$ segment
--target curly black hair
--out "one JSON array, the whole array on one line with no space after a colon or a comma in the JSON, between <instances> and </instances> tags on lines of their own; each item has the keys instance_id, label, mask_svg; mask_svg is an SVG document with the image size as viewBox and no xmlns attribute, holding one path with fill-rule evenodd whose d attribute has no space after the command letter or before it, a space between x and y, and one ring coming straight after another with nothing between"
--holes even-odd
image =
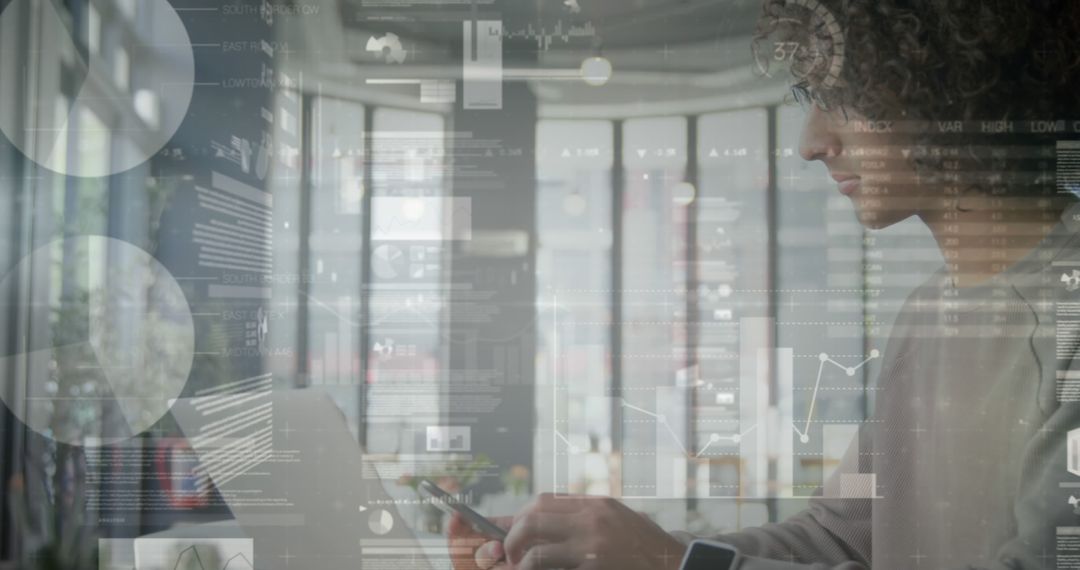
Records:
<instances>
[{"instance_id":1,"label":"curly black hair","mask_svg":"<svg viewBox=\"0 0 1080 570\"><path fill-rule=\"evenodd\" d=\"M791 69L798 81L796 89L821 103L854 109L871 118L908 118L916 120L1018 120L1080 119L1080 0L765 0L754 43L759 61L767 65L768 55L760 47L768 40L790 43Z\"/></svg>"},{"instance_id":2,"label":"curly black hair","mask_svg":"<svg viewBox=\"0 0 1080 570\"><path fill-rule=\"evenodd\" d=\"M975 189L994 194L1049 195L1064 189L1075 193L1079 189L1052 183L1056 140L1080 137L1080 0L765 0L752 47L760 69L768 74L770 63L782 62L794 78L793 94L803 102L877 121L896 122L913 135L913 149L905 156L918 169L954 183L948 190Z\"/></svg>"}]
</instances>

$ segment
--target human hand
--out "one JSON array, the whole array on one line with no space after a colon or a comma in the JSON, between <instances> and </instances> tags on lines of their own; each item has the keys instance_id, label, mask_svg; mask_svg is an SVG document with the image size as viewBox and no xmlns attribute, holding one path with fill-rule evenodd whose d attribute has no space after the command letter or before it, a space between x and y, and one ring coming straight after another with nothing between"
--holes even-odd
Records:
<instances>
[{"instance_id":1,"label":"human hand","mask_svg":"<svg viewBox=\"0 0 1080 570\"><path fill-rule=\"evenodd\" d=\"M455 513L452 517L448 529L451 562L454 570L509 570L510 566L506 562L502 543L478 532L459 514ZM513 517L499 517L490 519L499 526L509 530Z\"/></svg>"},{"instance_id":2,"label":"human hand","mask_svg":"<svg viewBox=\"0 0 1080 570\"><path fill-rule=\"evenodd\" d=\"M569 568L591 570L678 570L687 547L643 515L630 509L615 499L607 498L542 494L515 516L503 549L511 568L515 570L531 570Z\"/></svg>"}]
</instances>

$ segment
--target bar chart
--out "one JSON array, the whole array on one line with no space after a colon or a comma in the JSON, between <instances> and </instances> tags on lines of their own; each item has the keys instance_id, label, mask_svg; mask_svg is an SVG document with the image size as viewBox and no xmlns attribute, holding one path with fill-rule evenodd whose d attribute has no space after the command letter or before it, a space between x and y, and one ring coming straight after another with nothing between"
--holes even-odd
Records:
<instances>
[{"instance_id":1,"label":"bar chart","mask_svg":"<svg viewBox=\"0 0 1080 570\"><path fill-rule=\"evenodd\" d=\"M858 438L861 421L842 421L820 416L822 405L818 397L828 386L834 390L857 390L861 387L853 379L862 368L881 355L876 349L857 361L845 363L850 355L835 358L827 353L812 355L818 364L816 376L795 377L797 351L792 347L772 347L776 321L765 316L739 319L738 340L738 375L730 385L697 377L697 369L689 369L648 389L646 397L619 395L587 398L584 402L565 402L556 417L556 490L572 490L570 482L600 477L597 464L597 416L609 414L615 441L628 437L651 439L651 445L626 451L616 444L605 467L610 470L612 493L626 499L745 498L779 498L805 496L812 490L802 490L796 473L810 463L821 471L817 484L828 497L876 498L876 477L873 473L841 472L844 454L860 454ZM643 453L654 463L655 469L625 469L628 458L641 465ZM809 395L804 406L796 396L797 390ZM556 382L555 397L561 392Z\"/></svg>"},{"instance_id":2,"label":"bar chart","mask_svg":"<svg viewBox=\"0 0 1080 570\"><path fill-rule=\"evenodd\" d=\"M360 364L360 351L357 338L354 334L356 325L347 317L354 314L354 300L350 297L340 297L333 308L338 317L336 330L322 333L322 352L317 356L312 356L310 363L310 385L356 384L359 380Z\"/></svg>"}]
</instances>

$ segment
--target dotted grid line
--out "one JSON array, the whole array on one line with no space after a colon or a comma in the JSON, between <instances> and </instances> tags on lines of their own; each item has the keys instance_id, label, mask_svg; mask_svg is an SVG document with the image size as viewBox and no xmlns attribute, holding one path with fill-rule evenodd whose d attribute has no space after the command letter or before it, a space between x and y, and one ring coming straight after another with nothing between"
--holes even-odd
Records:
<instances>
[{"instance_id":1,"label":"dotted grid line","mask_svg":"<svg viewBox=\"0 0 1080 570\"><path fill-rule=\"evenodd\" d=\"M883 390L883 388L877 387L821 387L816 391L851 391L855 392L870 391L878 391ZM804 387L800 387L792 389L795 391L814 391L814 388Z\"/></svg>"},{"instance_id":2,"label":"dotted grid line","mask_svg":"<svg viewBox=\"0 0 1080 570\"><path fill-rule=\"evenodd\" d=\"M645 325L688 325L686 324L721 326L737 326L740 324L735 321L716 322L712 321L624 321L620 322L602 321L564 321L563 324L574 325L602 325L606 326L615 325L619 325L623 326L634 325L638 326ZM875 324L858 321L788 321L786 322L777 322L776 326L789 325L801 325L824 326L836 325L843 326L866 326Z\"/></svg>"},{"instance_id":3,"label":"dotted grid line","mask_svg":"<svg viewBox=\"0 0 1080 570\"><path fill-rule=\"evenodd\" d=\"M880 289L759 289L733 289L731 293L837 293L862 293L867 292L880 291ZM561 289L555 294L562 293L649 293L683 294L691 292L697 293L701 291L684 289Z\"/></svg>"},{"instance_id":4,"label":"dotted grid line","mask_svg":"<svg viewBox=\"0 0 1080 570\"><path fill-rule=\"evenodd\" d=\"M812 420L810 424L824 424L828 425L847 424L881 423L883 420L871 420ZM656 420L644 419L624 419L622 423L629 424L652 424ZM716 420L698 420L694 423L720 423L736 421L739 420L730 420L718 419Z\"/></svg>"},{"instance_id":5,"label":"dotted grid line","mask_svg":"<svg viewBox=\"0 0 1080 570\"><path fill-rule=\"evenodd\" d=\"M683 359L688 357L686 353L678 354L625 354L615 356L630 359ZM696 360L734 360L739 358L740 356L736 354L726 354L722 355L695 355Z\"/></svg>"},{"instance_id":6,"label":"dotted grid line","mask_svg":"<svg viewBox=\"0 0 1080 570\"><path fill-rule=\"evenodd\" d=\"M677 352L675 353L624 353L615 357L639 359L669 359L688 358L687 352ZM703 354L699 353L694 356L699 360L736 360L741 358L741 355L733 353ZM840 354L836 355L830 355L838 358L861 358L865 355L859 354ZM795 358L812 359L820 358L818 354L806 354L804 355L794 355Z\"/></svg>"},{"instance_id":7,"label":"dotted grid line","mask_svg":"<svg viewBox=\"0 0 1080 570\"><path fill-rule=\"evenodd\" d=\"M813 418L818 394L820 390L824 369L827 364L834 366L845 372L847 376L852 377L862 368L873 360L880 358L881 354L879 350L873 349L867 357L857 365L848 367L841 364L832 358L827 353L823 352L819 354L819 366L811 400L804 427L800 430L793 422L792 427L799 436L801 443L809 443L809 427Z\"/></svg>"},{"instance_id":8,"label":"dotted grid line","mask_svg":"<svg viewBox=\"0 0 1080 570\"><path fill-rule=\"evenodd\" d=\"M854 392L871 391L880 391L884 389L880 387L820 387L818 391L850 391ZM656 387L623 387L621 392L648 391L655 391ZM729 387L721 387L723 392L738 392L740 387L734 386ZM792 391L813 391L814 389L810 387L793 387ZM739 421L737 420L728 420L731 421ZM607 396L613 398L615 396Z\"/></svg>"},{"instance_id":9,"label":"dotted grid line","mask_svg":"<svg viewBox=\"0 0 1080 570\"><path fill-rule=\"evenodd\" d=\"M700 457L714 444L725 440L737 444L747 435L757 429L758 425L755 424L743 432L732 435L723 436L717 433L710 434L708 441L695 455L691 453L668 422L666 416L662 414L658 414L633 405L622 399L621 406L648 416L665 427L675 442L686 455L696 458Z\"/></svg>"},{"instance_id":10,"label":"dotted grid line","mask_svg":"<svg viewBox=\"0 0 1080 570\"><path fill-rule=\"evenodd\" d=\"M688 356L687 352L677 352L675 353L624 353L620 355L615 355L616 357L631 358L683 358ZM699 353L695 355L698 358L729 359L738 359L742 356L735 353L727 352L726 353L704 354ZM862 358L866 355L860 354L831 354L831 356L838 358ZM793 356L796 358L813 359L819 358L819 354L798 354Z\"/></svg>"}]
</instances>

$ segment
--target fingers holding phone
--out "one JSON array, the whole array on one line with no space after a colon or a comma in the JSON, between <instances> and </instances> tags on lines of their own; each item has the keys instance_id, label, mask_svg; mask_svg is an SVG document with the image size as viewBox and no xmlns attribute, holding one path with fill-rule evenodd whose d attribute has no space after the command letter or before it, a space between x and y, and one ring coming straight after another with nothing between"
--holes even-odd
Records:
<instances>
[{"instance_id":1,"label":"fingers holding phone","mask_svg":"<svg viewBox=\"0 0 1080 570\"><path fill-rule=\"evenodd\" d=\"M450 557L455 570L487 570L503 566L498 563L505 560L503 545L513 521L510 517L499 519L489 519L479 514L452 494L441 488L433 482L427 479L420 481L419 490L430 500L431 504L451 515L451 523L449 529Z\"/></svg>"},{"instance_id":2,"label":"fingers holding phone","mask_svg":"<svg viewBox=\"0 0 1080 570\"><path fill-rule=\"evenodd\" d=\"M478 531L474 527L461 513L454 513L450 520L450 524L448 528L450 552L450 556L454 570L506 570L510 568L506 561L502 542ZM513 521L512 517L490 518L495 525L508 530L511 526Z\"/></svg>"},{"instance_id":3,"label":"fingers holding phone","mask_svg":"<svg viewBox=\"0 0 1080 570\"><path fill-rule=\"evenodd\" d=\"M574 568L585 570L677 570L687 547L641 514L630 509L615 499L545 494L538 497L517 515L504 545L505 554L510 566L516 570L532 570Z\"/></svg>"}]
</instances>

